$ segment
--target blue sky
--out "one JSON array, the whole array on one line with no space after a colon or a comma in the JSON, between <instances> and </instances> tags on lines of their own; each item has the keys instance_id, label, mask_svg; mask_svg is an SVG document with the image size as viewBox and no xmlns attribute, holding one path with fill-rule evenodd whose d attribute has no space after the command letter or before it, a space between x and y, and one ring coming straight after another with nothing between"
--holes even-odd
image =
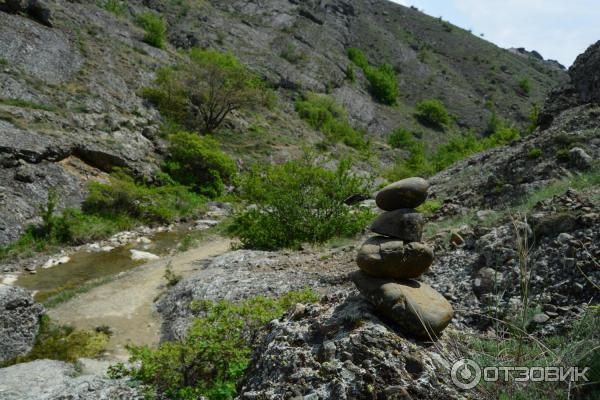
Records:
<instances>
[{"instance_id":1,"label":"blue sky","mask_svg":"<svg viewBox=\"0 0 600 400\"><path fill-rule=\"evenodd\" d=\"M555 59L567 67L571 65L578 54L582 53L587 47L600 39L600 1L596 0L391 0L404 5L413 5L428 14L437 17L441 16L452 23L466 29L472 29L474 34L484 33L486 39L504 48L515 47L524 47L529 50L537 50L547 59Z\"/></svg>"}]
</instances>

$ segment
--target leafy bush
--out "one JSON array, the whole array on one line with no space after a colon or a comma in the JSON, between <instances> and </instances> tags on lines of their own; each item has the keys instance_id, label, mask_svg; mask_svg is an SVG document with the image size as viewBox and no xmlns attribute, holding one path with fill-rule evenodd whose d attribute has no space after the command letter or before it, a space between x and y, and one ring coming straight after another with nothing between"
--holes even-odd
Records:
<instances>
[{"instance_id":1,"label":"leafy bush","mask_svg":"<svg viewBox=\"0 0 600 400\"><path fill-rule=\"evenodd\" d=\"M450 117L443 103L436 99L422 100L416 104L416 112L415 114L418 120L423 124L439 128L442 128L450 122Z\"/></svg>"},{"instance_id":2,"label":"leafy bush","mask_svg":"<svg viewBox=\"0 0 600 400\"><path fill-rule=\"evenodd\" d=\"M355 48L349 48L347 51L348 58L355 64L360 68L364 70L365 69L369 67L369 62L367 58L363 52L359 49Z\"/></svg>"},{"instance_id":3,"label":"leafy bush","mask_svg":"<svg viewBox=\"0 0 600 400\"><path fill-rule=\"evenodd\" d=\"M128 2L120 0L99 0L97 3L98 6L115 15L119 17L125 16L128 10Z\"/></svg>"},{"instance_id":4,"label":"leafy bush","mask_svg":"<svg viewBox=\"0 0 600 400\"><path fill-rule=\"evenodd\" d=\"M367 145L363 133L352 128L348 122L348 117L346 111L334 101L335 99L327 95L312 93L307 93L303 99L296 102L296 110L302 119L306 120L313 128L322 132L330 141L341 142L349 146L360 149L365 148Z\"/></svg>"},{"instance_id":5,"label":"leafy bush","mask_svg":"<svg viewBox=\"0 0 600 400\"><path fill-rule=\"evenodd\" d=\"M380 103L388 105L394 105L398 96L398 87L396 74L392 67L386 64L385 64L377 68L371 66L364 70L366 77L370 84L370 89L371 93Z\"/></svg>"},{"instance_id":6,"label":"leafy bush","mask_svg":"<svg viewBox=\"0 0 600 400\"><path fill-rule=\"evenodd\" d=\"M523 94L529 95L532 89L532 85L530 81L526 76L518 81L518 85Z\"/></svg>"},{"instance_id":7,"label":"leafy bush","mask_svg":"<svg viewBox=\"0 0 600 400\"><path fill-rule=\"evenodd\" d=\"M391 133L388 138L388 143L391 147L396 148L403 148L410 149L414 145L415 141L413 134L409 131L402 128L398 128Z\"/></svg>"},{"instance_id":8,"label":"leafy bush","mask_svg":"<svg viewBox=\"0 0 600 400\"><path fill-rule=\"evenodd\" d=\"M187 60L180 63L172 68L163 68L157 71L157 76L154 87L144 88L140 94L157 106L163 115L180 125L185 126L202 134L211 133L220 127L223 121L232 111L249 108L262 104L267 104L269 100L268 92L259 78L252 73L231 54L210 50L193 49L189 51Z\"/></svg>"},{"instance_id":9,"label":"leafy bush","mask_svg":"<svg viewBox=\"0 0 600 400\"><path fill-rule=\"evenodd\" d=\"M163 168L166 173L177 182L186 186L197 192L212 198L222 194L225 184L229 183L235 171L235 165L232 159L220 150L218 142L209 137L203 137L184 131L174 134L169 137L168 157Z\"/></svg>"},{"instance_id":10,"label":"leafy bush","mask_svg":"<svg viewBox=\"0 0 600 400\"><path fill-rule=\"evenodd\" d=\"M32 350L27 355L18 357L3 364L5 366L41 359L50 359L63 361L73 363L79 359L84 357L91 358L99 357L103 352L108 342L109 334L102 332L86 330L76 330L69 326L60 326L51 321L47 315L43 315L40 320L40 326L36 340Z\"/></svg>"},{"instance_id":11,"label":"leafy bush","mask_svg":"<svg viewBox=\"0 0 600 400\"><path fill-rule=\"evenodd\" d=\"M121 173L116 173L110 180L108 184L96 182L92 182L89 187L89 193L83 204L83 210L86 214L104 217L120 217L129 218L148 223L165 223L195 214L201 209L205 202L203 198L188 191L186 187L171 185L152 187L137 183L130 177Z\"/></svg>"},{"instance_id":12,"label":"leafy bush","mask_svg":"<svg viewBox=\"0 0 600 400\"><path fill-rule=\"evenodd\" d=\"M356 79L356 78L353 66L350 64L346 67L345 74L346 80L350 81L348 82L354 83Z\"/></svg>"},{"instance_id":13,"label":"leafy bush","mask_svg":"<svg viewBox=\"0 0 600 400\"><path fill-rule=\"evenodd\" d=\"M163 342L156 350L149 347L130 347L132 368L128 369L122 364L111 368L111 376L116 378L128 375L148 385L162 398L185 400L194 400L204 396L210 399L233 399L236 394L236 381L242 376L250 361L251 347L255 331L273 319L281 316L291 306L299 302L316 302L319 296L309 290L291 292L277 299L260 296L253 297L236 304L228 301L212 302L207 300L193 303L192 308L203 316L194 320L185 338L176 342Z\"/></svg>"},{"instance_id":14,"label":"leafy bush","mask_svg":"<svg viewBox=\"0 0 600 400\"><path fill-rule=\"evenodd\" d=\"M355 64L362 69L369 83L369 89L374 98L383 104L395 105L398 94L398 85L395 71L391 66L384 64L379 67L371 66L366 56L360 49L354 48L349 48L347 52L349 59Z\"/></svg>"},{"instance_id":15,"label":"leafy bush","mask_svg":"<svg viewBox=\"0 0 600 400\"><path fill-rule=\"evenodd\" d=\"M166 41L166 25L164 19L152 12L147 12L142 14L139 18L139 23L145 31L144 41L150 45L159 48L164 48Z\"/></svg>"},{"instance_id":16,"label":"leafy bush","mask_svg":"<svg viewBox=\"0 0 600 400\"><path fill-rule=\"evenodd\" d=\"M539 158L542 154L542 150L538 148L533 148L529 150L528 154L528 158L531 159L535 159Z\"/></svg>"},{"instance_id":17,"label":"leafy bush","mask_svg":"<svg viewBox=\"0 0 600 400\"><path fill-rule=\"evenodd\" d=\"M362 231L372 216L370 211L358 209L344 204L345 199L352 195L368 192L364 180L351 174L350 163L346 160L341 161L336 171L330 171L322 168L307 154L300 160L287 162L282 165L262 167L256 167L240 180L241 197L255 205L235 217L231 227L231 232L239 237L244 247L260 249L296 248L303 242L320 243L336 236L350 236Z\"/></svg>"}]
</instances>

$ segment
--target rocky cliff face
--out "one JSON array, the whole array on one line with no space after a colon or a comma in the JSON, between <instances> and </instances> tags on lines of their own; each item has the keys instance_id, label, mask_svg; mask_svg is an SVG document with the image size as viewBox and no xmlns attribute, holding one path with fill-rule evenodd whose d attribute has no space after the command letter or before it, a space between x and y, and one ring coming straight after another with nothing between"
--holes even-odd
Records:
<instances>
[{"instance_id":1,"label":"rocky cliff face","mask_svg":"<svg viewBox=\"0 0 600 400\"><path fill-rule=\"evenodd\" d=\"M304 144L317 142L321 134L310 129L293 111L293 99L304 90L330 93L348 109L352 123L367 130L384 162L399 155L376 143L384 140L387 133L398 126L417 127L425 132L425 141L439 142L439 133L419 126L412 116L412 105L423 98L437 98L444 101L460 126L482 130L491 115L490 103L498 114L510 120L523 121L532 103L540 102L552 86L566 78L565 72L537 58L502 50L457 27L388 1L344 0L298 2L293 0L174 2L132 0L119 18L91 2L48 1L12 2L0 12L0 189L0 245L17 239L24 227L37 219L38 209L45 203L49 187L60 188L61 206L77 206L82 200L87 180L100 178L114 167L127 167L136 174L151 177L160 162L162 146L157 134L162 120L137 94L141 87L149 84L157 67L174 63L178 56L174 48L211 47L234 53L277 88L280 100L277 110L265 114L265 137L248 152L248 128L257 118L239 113L227 122L227 130L233 133L220 138L225 148L241 162L254 160L275 161L292 157ZM357 68L357 83L344 80L348 60L345 49L352 46L364 49L372 64L390 63L397 73L400 87L400 105L392 108L375 102L367 91L365 79ZM164 52L142 42L143 32L134 22L137 16L151 9L167 17L170 46ZM516 77L529 79L533 88L530 94L520 93Z\"/></svg>"}]
</instances>

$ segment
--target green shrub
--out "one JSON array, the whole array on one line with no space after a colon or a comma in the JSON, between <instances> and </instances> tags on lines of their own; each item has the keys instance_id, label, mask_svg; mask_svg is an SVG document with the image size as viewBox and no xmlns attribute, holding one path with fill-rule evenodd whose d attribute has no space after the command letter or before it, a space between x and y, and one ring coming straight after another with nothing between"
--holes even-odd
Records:
<instances>
[{"instance_id":1,"label":"green shrub","mask_svg":"<svg viewBox=\"0 0 600 400\"><path fill-rule=\"evenodd\" d=\"M301 302L307 303L318 301L318 296L310 290L289 293L276 299L259 296L253 297L236 304L228 301L211 302L207 300L194 302L192 308L203 316L193 321L186 337L176 342L164 342L156 349L148 347L130 347L132 368L127 370L122 363L110 369L111 377L118 378L128 375L150 386L157 397L182 400L194 400L204 396L211 400L231 399L235 397L237 380L242 376L250 361L252 341L255 331L275 318L282 316L292 305Z\"/></svg>"},{"instance_id":2,"label":"green shrub","mask_svg":"<svg viewBox=\"0 0 600 400\"><path fill-rule=\"evenodd\" d=\"M443 103L436 99L422 100L416 104L416 111L415 115L420 122L427 125L439 128L442 128L450 122L450 117Z\"/></svg>"},{"instance_id":3,"label":"green shrub","mask_svg":"<svg viewBox=\"0 0 600 400\"><path fill-rule=\"evenodd\" d=\"M367 145L363 133L352 128L348 122L348 117L346 111L336 103L334 98L327 95L312 93L307 93L303 99L297 101L295 105L296 110L301 118L305 120L315 129L319 130L326 136L328 140L335 142L341 142L349 146L360 149L364 149Z\"/></svg>"},{"instance_id":4,"label":"green shrub","mask_svg":"<svg viewBox=\"0 0 600 400\"><path fill-rule=\"evenodd\" d=\"M355 48L349 48L347 51L348 58L361 69L367 69L369 66L369 62L367 58L363 52L359 49Z\"/></svg>"},{"instance_id":5,"label":"green shrub","mask_svg":"<svg viewBox=\"0 0 600 400\"><path fill-rule=\"evenodd\" d=\"M322 168L309 154L300 160L287 162L283 165L256 167L240 180L241 197L256 206L237 215L231 226L231 233L239 237L244 247L260 249L297 248L302 242L321 243L335 236L351 236L361 231L372 217L371 212L343 204L350 195L368 192L365 181L351 174L349 161L343 159L335 172Z\"/></svg>"},{"instance_id":6,"label":"green shrub","mask_svg":"<svg viewBox=\"0 0 600 400\"><path fill-rule=\"evenodd\" d=\"M188 191L186 187L182 186L169 185L154 187L136 183L133 179L123 174L115 174L108 184L96 182L92 182L89 186L89 193L83 204L83 210L86 214L109 218L119 217L128 218L147 223L165 223L196 214L201 210L205 202L204 198Z\"/></svg>"},{"instance_id":7,"label":"green shrub","mask_svg":"<svg viewBox=\"0 0 600 400\"><path fill-rule=\"evenodd\" d=\"M6 362L1 366L5 366L42 359L47 359L58 360L72 363L76 362L79 358L95 358L100 356L103 352L108 342L109 334L102 332L86 330L77 330L69 326L60 326L51 321L47 315L43 315L40 320L40 326L36 340L32 349L26 356L21 356Z\"/></svg>"},{"instance_id":8,"label":"green shrub","mask_svg":"<svg viewBox=\"0 0 600 400\"><path fill-rule=\"evenodd\" d=\"M173 67L162 68L157 71L155 86L142 89L140 94L156 106L164 116L179 125L203 134L211 133L218 129L231 112L238 110L247 109L260 105L268 105L272 97L262 81L252 73L231 54L211 50L191 49L186 60Z\"/></svg>"},{"instance_id":9,"label":"green shrub","mask_svg":"<svg viewBox=\"0 0 600 400\"><path fill-rule=\"evenodd\" d=\"M151 12L147 12L140 15L139 19L139 23L145 31L144 42L152 46L159 48L164 48L166 41L166 25L163 17Z\"/></svg>"},{"instance_id":10,"label":"green shrub","mask_svg":"<svg viewBox=\"0 0 600 400\"><path fill-rule=\"evenodd\" d=\"M119 17L125 16L128 10L128 2L120 0L98 0L97 5L102 8L111 13Z\"/></svg>"},{"instance_id":11,"label":"green shrub","mask_svg":"<svg viewBox=\"0 0 600 400\"><path fill-rule=\"evenodd\" d=\"M346 80L347 80L352 83L354 83L356 79L355 73L352 64L350 64L346 67L345 74Z\"/></svg>"},{"instance_id":12,"label":"green shrub","mask_svg":"<svg viewBox=\"0 0 600 400\"><path fill-rule=\"evenodd\" d=\"M539 121L540 109L538 105L534 104L531 108L528 117L529 124L526 129L526 133L529 134L533 133L535 130L539 125Z\"/></svg>"},{"instance_id":13,"label":"green shrub","mask_svg":"<svg viewBox=\"0 0 600 400\"><path fill-rule=\"evenodd\" d=\"M362 69L369 83L369 89L374 98L382 104L391 105L395 105L398 94L398 86L396 74L394 70L391 66L384 64L378 67L371 66L366 56L360 49L354 48L349 48L347 52L349 59L355 64Z\"/></svg>"},{"instance_id":14,"label":"green shrub","mask_svg":"<svg viewBox=\"0 0 600 400\"><path fill-rule=\"evenodd\" d=\"M542 150L538 148L533 148L529 150L528 154L528 158L531 159L535 159L539 158L542 154Z\"/></svg>"},{"instance_id":15,"label":"green shrub","mask_svg":"<svg viewBox=\"0 0 600 400\"><path fill-rule=\"evenodd\" d=\"M532 85L530 81L526 76L518 81L518 85L523 94L528 95L529 95L532 89Z\"/></svg>"},{"instance_id":16,"label":"green shrub","mask_svg":"<svg viewBox=\"0 0 600 400\"><path fill-rule=\"evenodd\" d=\"M414 145L415 141L413 134L409 131L402 128L398 128L391 133L388 138L388 143L391 147L396 148L403 148L410 149Z\"/></svg>"},{"instance_id":17,"label":"green shrub","mask_svg":"<svg viewBox=\"0 0 600 400\"><path fill-rule=\"evenodd\" d=\"M367 80L369 81L371 93L376 100L383 104L390 105L394 105L398 96L398 85L395 70L390 66L385 64L377 68L371 66L364 70Z\"/></svg>"},{"instance_id":18,"label":"green shrub","mask_svg":"<svg viewBox=\"0 0 600 400\"><path fill-rule=\"evenodd\" d=\"M212 198L216 197L223 193L224 185L230 182L235 172L235 165L232 159L220 150L218 142L209 137L203 137L184 131L174 134L169 137L168 157L163 168L166 173L177 182L190 188L194 191Z\"/></svg>"}]
</instances>

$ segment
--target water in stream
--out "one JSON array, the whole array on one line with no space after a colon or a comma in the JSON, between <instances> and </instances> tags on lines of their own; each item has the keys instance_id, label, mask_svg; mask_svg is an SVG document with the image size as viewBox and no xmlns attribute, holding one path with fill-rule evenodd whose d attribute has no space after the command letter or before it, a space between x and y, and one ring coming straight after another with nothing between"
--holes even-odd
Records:
<instances>
[{"instance_id":1,"label":"water in stream","mask_svg":"<svg viewBox=\"0 0 600 400\"><path fill-rule=\"evenodd\" d=\"M179 242L188 232L185 226L172 231L159 232L148 237L152 240L149 244L139 243L132 243L115 248L107 252L97 252L84 249L72 254L69 262L50 268L38 268L35 274L22 273L14 284L35 292L35 300L42 302L62 291L76 288L91 282L110 278L121 272L131 269L144 263L144 261L135 261L131 259L130 249L145 251L158 255L165 255L175 248Z\"/></svg>"}]
</instances>

